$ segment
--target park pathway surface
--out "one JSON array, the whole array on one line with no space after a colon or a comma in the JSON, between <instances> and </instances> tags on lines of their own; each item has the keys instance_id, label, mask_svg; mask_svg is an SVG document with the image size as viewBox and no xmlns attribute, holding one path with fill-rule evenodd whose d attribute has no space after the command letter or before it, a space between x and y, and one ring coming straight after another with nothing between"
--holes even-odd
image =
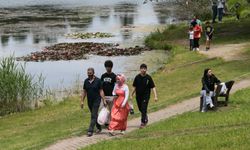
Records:
<instances>
[{"instance_id":1,"label":"park pathway surface","mask_svg":"<svg viewBox=\"0 0 250 150\"><path fill-rule=\"evenodd\" d=\"M199 52L200 53L205 55L209 58L213 58L218 57L223 58L225 61L238 60L246 59L243 53L245 48L249 47L250 43L250 42L245 42L247 43L230 44L218 45L212 45L211 49L208 51L204 51L205 47L203 46Z\"/></svg>"},{"instance_id":2,"label":"park pathway surface","mask_svg":"<svg viewBox=\"0 0 250 150\"><path fill-rule=\"evenodd\" d=\"M73 137L59 141L54 144L53 144L48 147L44 149L46 150L74 150L88 146L105 140L109 140L113 138L119 137L123 137L120 135L110 137L107 130L102 130L104 131L100 134L96 134L91 137L87 137L86 135L77 137ZM199 104L199 97L195 97L181 102L167 107L161 110L154 112L153 112L148 115L149 119L149 124L152 124L171 117L180 114L190 111L198 110ZM249 87L250 87L250 79L245 79L243 80L235 83L232 89L231 93L235 92L235 91ZM128 122L128 126L127 133L135 130L139 128L140 118L136 118L129 121Z\"/></svg>"}]
</instances>

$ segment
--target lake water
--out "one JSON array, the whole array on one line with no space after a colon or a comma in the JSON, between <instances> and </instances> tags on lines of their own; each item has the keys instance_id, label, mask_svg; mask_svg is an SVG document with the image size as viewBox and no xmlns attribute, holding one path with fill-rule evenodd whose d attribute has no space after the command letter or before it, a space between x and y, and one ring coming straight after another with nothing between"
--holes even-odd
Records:
<instances>
[{"instance_id":1,"label":"lake water","mask_svg":"<svg viewBox=\"0 0 250 150\"><path fill-rule=\"evenodd\" d=\"M94 42L119 43L122 47L126 47L138 45L143 45L143 38L157 27L173 23L177 21L174 7L167 2L160 3L150 2L143 4L144 0L7 0L0 0L0 57L11 56L9 55L22 56L42 49L46 46L64 42ZM149 72L156 71L166 59L168 54L163 51L150 51L137 56L123 56L113 57L91 56L87 60L69 61L27 62L26 67L28 72L34 75L42 73L46 77L45 84L51 88L57 88L62 86L69 87L78 79L86 78L86 69L89 67L94 67L96 71L96 75L99 76L105 71L103 64L105 60L110 59L114 62L114 72L119 73L123 73L130 78L134 77L138 72L139 66L142 62L149 64ZM111 33L116 36L110 38L81 40L65 38L65 34L75 32L106 32Z\"/></svg>"}]
</instances>

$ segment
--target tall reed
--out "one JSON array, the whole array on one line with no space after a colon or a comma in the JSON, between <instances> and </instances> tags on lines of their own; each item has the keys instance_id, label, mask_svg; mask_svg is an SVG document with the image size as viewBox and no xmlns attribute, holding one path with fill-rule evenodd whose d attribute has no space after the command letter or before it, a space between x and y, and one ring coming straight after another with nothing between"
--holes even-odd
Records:
<instances>
[{"instance_id":1,"label":"tall reed","mask_svg":"<svg viewBox=\"0 0 250 150\"><path fill-rule=\"evenodd\" d=\"M25 71L25 66L15 62L15 58L13 57L6 57L8 58L4 58L0 59L0 116L11 113L24 111L31 108L32 104L35 104L37 100L38 100L43 96L44 84L44 79L41 75L36 78Z\"/></svg>"}]
</instances>

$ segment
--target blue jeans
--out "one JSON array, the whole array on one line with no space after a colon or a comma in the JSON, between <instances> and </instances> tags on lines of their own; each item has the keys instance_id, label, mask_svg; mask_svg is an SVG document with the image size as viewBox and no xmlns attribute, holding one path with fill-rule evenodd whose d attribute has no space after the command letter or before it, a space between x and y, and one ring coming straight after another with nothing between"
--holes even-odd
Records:
<instances>
[{"instance_id":1,"label":"blue jeans","mask_svg":"<svg viewBox=\"0 0 250 150\"><path fill-rule=\"evenodd\" d=\"M210 104L211 106L212 102L212 97L214 96L214 92L212 91L211 91L207 94L206 90L202 90L200 93L202 98L203 98L203 103L202 110L205 111L207 110L207 105Z\"/></svg>"}]
</instances>

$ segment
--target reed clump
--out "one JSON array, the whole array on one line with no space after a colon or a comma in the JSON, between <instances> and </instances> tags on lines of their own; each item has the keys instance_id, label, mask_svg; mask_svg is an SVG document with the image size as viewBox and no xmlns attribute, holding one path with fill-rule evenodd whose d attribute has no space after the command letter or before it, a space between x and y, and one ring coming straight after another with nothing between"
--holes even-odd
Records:
<instances>
[{"instance_id":1,"label":"reed clump","mask_svg":"<svg viewBox=\"0 0 250 150\"><path fill-rule=\"evenodd\" d=\"M20 64L15 62L15 58L13 57L8 57L6 58L0 58L0 116L16 112L21 112L27 110L31 108L35 105L38 100L42 98L44 91L44 79L42 75L36 77L29 74L25 71L25 65Z\"/></svg>"}]
</instances>

